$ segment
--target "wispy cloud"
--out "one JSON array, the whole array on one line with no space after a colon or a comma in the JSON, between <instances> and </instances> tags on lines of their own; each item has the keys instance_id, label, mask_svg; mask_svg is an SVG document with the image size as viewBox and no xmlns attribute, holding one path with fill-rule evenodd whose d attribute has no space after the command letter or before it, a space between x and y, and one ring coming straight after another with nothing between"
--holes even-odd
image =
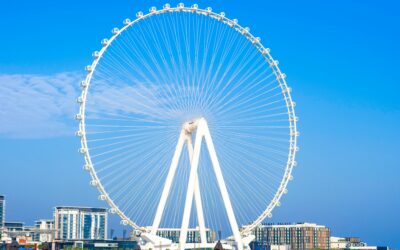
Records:
<instances>
[{"instance_id":1,"label":"wispy cloud","mask_svg":"<svg viewBox=\"0 0 400 250\"><path fill-rule=\"evenodd\" d=\"M78 126L74 119L74 115L78 110L78 106L75 101L80 92L79 87L79 82L83 75L75 73L68 72L51 75L11 74L0 74L0 137L27 138L38 138L72 135Z\"/></svg>"},{"instance_id":2,"label":"wispy cloud","mask_svg":"<svg viewBox=\"0 0 400 250\"><path fill-rule=\"evenodd\" d=\"M18 74L0 74L0 137L17 138L42 138L64 136L72 136L78 128L78 122L73 118L79 110L79 105L75 102L81 91L79 84L84 76L78 73L70 72L66 72L50 75ZM96 118L97 123L102 119L115 115L130 116L150 122L156 122L160 120L174 120L178 119L184 121L194 117L185 117L186 113L192 114L196 112L195 108L200 105L191 104L188 100L188 95L195 90L184 90L178 85L165 85L161 86L157 84L119 81L112 78L113 86L101 81L95 81L91 83L91 89L87 104L87 117ZM175 96L171 93L180 93Z\"/></svg>"}]
</instances>

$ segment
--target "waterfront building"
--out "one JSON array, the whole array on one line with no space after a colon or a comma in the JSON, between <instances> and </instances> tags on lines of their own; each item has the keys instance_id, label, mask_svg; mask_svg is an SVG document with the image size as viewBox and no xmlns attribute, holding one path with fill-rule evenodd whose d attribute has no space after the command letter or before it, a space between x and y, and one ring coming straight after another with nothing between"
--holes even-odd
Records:
<instances>
[{"instance_id":1,"label":"waterfront building","mask_svg":"<svg viewBox=\"0 0 400 250\"><path fill-rule=\"evenodd\" d=\"M257 243L268 247L275 246L290 246L290 249L312 249L316 248L321 249L330 249L330 229L325 226L312 223L307 223L287 224L281 223L283 224L265 224L261 225L254 230L255 240Z\"/></svg>"},{"instance_id":2,"label":"waterfront building","mask_svg":"<svg viewBox=\"0 0 400 250\"><path fill-rule=\"evenodd\" d=\"M158 236L172 240L172 242L179 243L180 233L181 228L160 228L157 232ZM200 243L200 233L199 228L189 228L188 231L186 243ZM216 238L216 233L207 228L206 231L207 242L215 242Z\"/></svg>"},{"instance_id":3,"label":"waterfront building","mask_svg":"<svg viewBox=\"0 0 400 250\"><path fill-rule=\"evenodd\" d=\"M330 248L333 250L387 250L390 248L386 246L383 247L379 246L368 246L368 244L364 242L358 237L332 237L334 236L330 237Z\"/></svg>"},{"instance_id":4,"label":"waterfront building","mask_svg":"<svg viewBox=\"0 0 400 250\"><path fill-rule=\"evenodd\" d=\"M89 240L107 239L107 221L108 217L107 210L103 208L74 207L67 206L61 206L55 208L54 217L54 226L56 233L56 239L63 240L68 240L91 239Z\"/></svg>"}]
</instances>

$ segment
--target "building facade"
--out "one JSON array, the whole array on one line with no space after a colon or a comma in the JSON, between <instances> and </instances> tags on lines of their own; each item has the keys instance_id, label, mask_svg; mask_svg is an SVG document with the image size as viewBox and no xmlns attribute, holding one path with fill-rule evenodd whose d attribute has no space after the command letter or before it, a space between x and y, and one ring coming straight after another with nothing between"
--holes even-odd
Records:
<instances>
[{"instance_id":1,"label":"building facade","mask_svg":"<svg viewBox=\"0 0 400 250\"><path fill-rule=\"evenodd\" d=\"M258 227L254 231L255 241L267 246L290 246L290 249L330 249L330 229L324 226L311 223L299 223L295 224L265 224Z\"/></svg>"},{"instance_id":2,"label":"building facade","mask_svg":"<svg viewBox=\"0 0 400 250\"><path fill-rule=\"evenodd\" d=\"M33 241L40 242L50 242L54 239L55 229L54 220L43 220L43 219L35 222L33 229Z\"/></svg>"},{"instance_id":3,"label":"building facade","mask_svg":"<svg viewBox=\"0 0 400 250\"><path fill-rule=\"evenodd\" d=\"M107 223L108 217L107 210L103 208L72 207L56 207L54 214L54 222L56 234L56 239L63 240L71 240L88 239L92 240L107 239Z\"/></svg>"},{"instance_id":4,"label":"building facade","mask_svg":"<svg viewBox=\"0 0 400 250\"><path fill-rule=\"evenodd\" d=\"M179 243L180 233L181 228L160 228L157 232L158 236L172 240L172 242L177 243ZM193 228L189 228L188 230L186 243L199 243L201 242L200 237L200 232L198 228L194 229ZM211 229L206 229L206 234L207 242L214 242L216 239L216 233L210 230Z\"/></svg>"}]
</instances>

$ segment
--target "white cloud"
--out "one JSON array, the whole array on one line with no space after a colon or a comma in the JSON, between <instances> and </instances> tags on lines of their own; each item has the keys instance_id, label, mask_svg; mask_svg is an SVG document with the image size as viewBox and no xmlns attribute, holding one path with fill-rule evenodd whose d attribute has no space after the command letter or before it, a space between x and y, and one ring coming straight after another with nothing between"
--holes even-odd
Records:
<instances>
[{"instance_id":1,"label":"white cloud","mask_svg":"<svg viewBox=\"0 0 400 250\"><path fill-rule=\"evenodd\" d=\"M79 84L82 76L78 74L69 72L50 75L16 74L0 74L0 137L27 138L39 138L72 135L77 127L77 123L74 119L74 115L78 110L78 106L75 100L80 93Z\"/></svg>"},{"instance_id":2,"label":"white cloud","mask_svg":"<svg viewBox=\"0 0 400 250\"><path fill-rule=\"evenodd\" d=\"M78 128L78 122L73 118L79 110L79 106L76 102L77 97L82 93L78 83L84 78L82 74L70 72L65 72L51 75L15 74L0 74L0 137L17 138L42 138L64 136L72 136ZM91 91L89 96L86 110L90 117L99 119L106 117L111 114L138 117L155 122L160 121L181 119L183 122L194 117L185 118L186 113L192 114L196 113L194 109L199 106L188 101L190 91L180 89L180 85L173 85L163 86L147 83L120 82L113 79L113 86L101 81L92 81ZM173 96L175 92L180 94ZM200 101L200 97L195 100Z\"/></svg>"}]
</instances>

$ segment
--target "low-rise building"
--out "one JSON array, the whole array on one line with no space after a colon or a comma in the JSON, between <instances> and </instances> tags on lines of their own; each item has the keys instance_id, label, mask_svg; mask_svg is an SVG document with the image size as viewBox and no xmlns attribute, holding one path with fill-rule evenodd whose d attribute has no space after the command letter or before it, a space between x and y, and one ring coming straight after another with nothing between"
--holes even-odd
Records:
<instances>
[{"instance_id":1,"label":"low-rise building","mask_svg":"<svg viewBox=\"0 0 400 250\"><path fill-rule=\"evenodd\" d=\"M330 239L330 248L333 250L389 250L389 247L372 246L368 246L368 244L364 242L358 237L336 237L332 236Z\"/></svg>"},{"instance_id":2,"label":"low-rise building","mask_svg":"<svg viewBox=\"0 0 400 250\"><path fill-rule=\"evenodd\" d=\"M290 249L312 249L316 248L321 249L330 249L330 229L325 226L312 223L298 223L294 224L282 223L280 224L264 224L259 226L254 230L255 240L257 242L261 242L261 244L269 247L274 246L290 246Z\"/></svg>"},{"instance_id":3,"label":"low-rise building","mask_svg":"<svg viewBox=\"0 0 400 250\"><path fill-rule=\"evenodd\" d=\"M33 229L33 241L40 242L50 242L54 239L55 231L54 220L48 220L42 219L37 221L36 221L34 226Z\"/></svg>"}]
</instances>

